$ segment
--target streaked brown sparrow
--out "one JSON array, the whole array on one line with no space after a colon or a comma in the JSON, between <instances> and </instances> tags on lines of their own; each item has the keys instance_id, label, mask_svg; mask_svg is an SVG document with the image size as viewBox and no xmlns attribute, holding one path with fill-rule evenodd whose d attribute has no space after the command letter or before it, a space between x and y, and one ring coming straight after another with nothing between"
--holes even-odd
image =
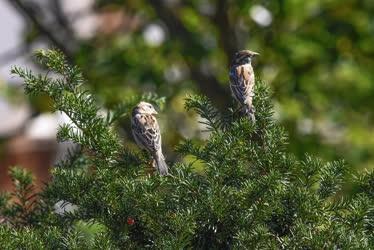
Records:
<instances>
[{"instance_id":1,"label":"streaked brown sparrow","mask_svg":"<svg viewBox=\"0 0 374 250\"><path fill-rule=\"evenodd\" d=\"M243 50L236 53L232 62L229 74L230 80L230 86L232 93L235 98L243 108L245 113L251 121L255 122L255 110L252 102L254 94L255 77L253 69L251 63L253 57L259 55L259 53L248 50Z\"/></svg>"},{"instance_id":2,"label":"streaked brown sparrow","mask_svg":"<svg viewBox=\"0 0 374 250\"><path fill-rule=\"evenodd\" d=\"M166 163L162 152L161 143L161 136L159 126L155 116L157 112L151 104L146 102L141 102L133 109L131 123L132 127L132 132L136 142L139 146L147 150L152 156L155 162L155 166L160 175L168 175L168 167Z\"/></svg>"}]
</instances>

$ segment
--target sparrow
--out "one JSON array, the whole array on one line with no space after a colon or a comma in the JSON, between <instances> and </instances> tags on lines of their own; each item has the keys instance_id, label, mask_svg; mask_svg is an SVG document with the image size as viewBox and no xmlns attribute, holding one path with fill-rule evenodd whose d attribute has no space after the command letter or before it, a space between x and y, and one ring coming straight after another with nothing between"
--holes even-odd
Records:
<instances>
[{"instance_id":1,"label":"sparrow","mask_svg":"<svg viewBox=\"0 0 374 250\"><path fill-rule=\"evenodd\" d=\"M255 80L254 72L251 64L252 58L260 54L249 50L243 50L236 53L233 60L231 65L229 74L231 91L234 97L239 103L242 106L245 113L249 118L253 122L255 122L255 110L252 102L254 94L254 90Z\"/></svg>"},{"instance_id":2,"label":"sparrow","mask_svg":"<svg viewBox=\"0 0 374 250\"><path fill-rule=\"evenodd\" d=\"M157 121L154 115L158 114L154 107L149 103L141 101L133 110L131 122L132 132L135 140L138 146L147 150L152 156L155 164L154 165L160 175L168 175L168 167L165 161L161 146L161 136L159 126Z\"/></svg>"}]
</instances>

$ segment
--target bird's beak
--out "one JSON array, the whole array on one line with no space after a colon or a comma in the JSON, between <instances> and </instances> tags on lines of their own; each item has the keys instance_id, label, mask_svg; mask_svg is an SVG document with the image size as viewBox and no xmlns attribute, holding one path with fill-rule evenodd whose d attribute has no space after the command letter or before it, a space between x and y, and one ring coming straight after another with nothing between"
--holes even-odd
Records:
<instances>
[{"instance_id":1,"label":"bird's beak","mask_svg":"<svg viewBox=\"0 0 374 250\"><path fill-rule=\"evenodd\" d=\"M155 110L152 114L157 115L159 113Z\"/></svg>"},{"instance_id":2,"label":"bird's beak","mask_svg":"<svg viewBox=\"0 0 374 250\"><path fill-rule=\"evenodd\" d=\"M256 52L252 52L252 55L255 56L259 56L260 54Z\"/></svg>"}]
</instances>

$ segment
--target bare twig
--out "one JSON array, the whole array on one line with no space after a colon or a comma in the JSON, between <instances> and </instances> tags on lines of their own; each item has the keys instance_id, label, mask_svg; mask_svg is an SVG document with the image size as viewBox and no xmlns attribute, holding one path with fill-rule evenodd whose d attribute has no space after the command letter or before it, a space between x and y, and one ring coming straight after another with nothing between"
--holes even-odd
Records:
<instances>
[{"instance_id":1,"label":"bare twig","mask_svg":"<svg viewBox=\"0 0 374 250\"><path fill-rule=\"evenodd\" d=\"M70 39L73 38L74 38L74 32L71 26L69 21L66 17L66 16L63 12L60 0L51 0L52 8L57 21L58 22L60 26L64 27L64 29Z\"/></svg>"},{"instance_id":2,"label":"bare twig","mask_svg":"<svg viewBox=\"0 0 374 250\"><path fill-rule=\"evenodd\" d=\"M228 9L229 9L228 1L226 0L219 0L216 6L216 12L212 19L217 25L219 32L220 33L219 38L221 45L222 46L229 61L231 61L232 57L234 54L238 49L238 43L234 27L231 27L228 13L229 13Z\"/></svg>"},{"instance_id":3,"label":"bare twig","mask_svg":"<svg viewBox=\"0 0 374 250\"><path fill-rule=\"evenodd\" d=\"M195 53L200 54L203 58L207 53L206 49L202 45L199 39L187 29L183 23L173 11L165 6L161 0L150 0L149 2L157 14L166 25L171 33L175 35L181 42L184 46L184 50L188 52L189 51L194 50ZM191 71L191 77L197 84L202 93L203 93L207 96L214 101L214 103L220 107L224 107L228 105L230 99L230 95L227 89L222 86L216 78L212 75L207 75L203 73L198 65L186 56L186 61Z\"/></svg>"},{"instance_id":4,"label":"bare twig","mask_svg":"<svg viewBox=\"0 0 374 250\"><path fill-rule=\"evenodd\" d=\"M69 61L72 61L73 56L72 53L67 46L65 46L64 42L59 39L56 34L51 31L47 24L44 23L40 20L34 10L39 8L32 8L32 7L29 2L28 4L21 0L8 0L9 3L19 11L23 14L23 16L30 20L41 33L42 34L57 48L63 52L67 57ZM32 3L35 4L37 3Z\"/></svg>"}]
</instances>

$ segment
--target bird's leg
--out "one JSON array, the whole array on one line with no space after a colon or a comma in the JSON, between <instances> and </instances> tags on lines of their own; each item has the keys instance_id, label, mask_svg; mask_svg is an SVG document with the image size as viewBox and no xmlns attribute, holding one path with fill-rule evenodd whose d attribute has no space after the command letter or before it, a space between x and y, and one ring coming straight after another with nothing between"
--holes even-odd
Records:
<instances>
[{"instance_id":1,"label":"bird's leg","mask_svg":"<svg viewBox=\"0 0 374 250\"><path fill-rule=\"evenodd\" d=\"M144 162L146 166L144 170L145 174L149 175L153 175L155 168L155 160L149 154L147 150L144 149L141 151L145 160Z\"/></svg>"},{"instance_id":2,"label":"bird's leg","mask_svg":"<svg viewBox=\"0 0 374 250\"><path fill-rule=\"evenodd\" d=\"M246 104L245 102L245 107L244 109L246 114L253 123L255 123L256 119L255 118L255 107L253 105L252 101L252 97L250 97L249 99L248 97Z\"/></svg>"},{"instance_id":3,"label":"bird's leg","mask_svg":"<svg viewBox=\"0 0 374 250\"><path fill-rule=\"evenodd\" d=\"M152 158L151 158L148 163L147 165L149 166L146 168L146 173L150 175L153 175L156 169L156 161Z\"/></svg>"}]
</instances>

